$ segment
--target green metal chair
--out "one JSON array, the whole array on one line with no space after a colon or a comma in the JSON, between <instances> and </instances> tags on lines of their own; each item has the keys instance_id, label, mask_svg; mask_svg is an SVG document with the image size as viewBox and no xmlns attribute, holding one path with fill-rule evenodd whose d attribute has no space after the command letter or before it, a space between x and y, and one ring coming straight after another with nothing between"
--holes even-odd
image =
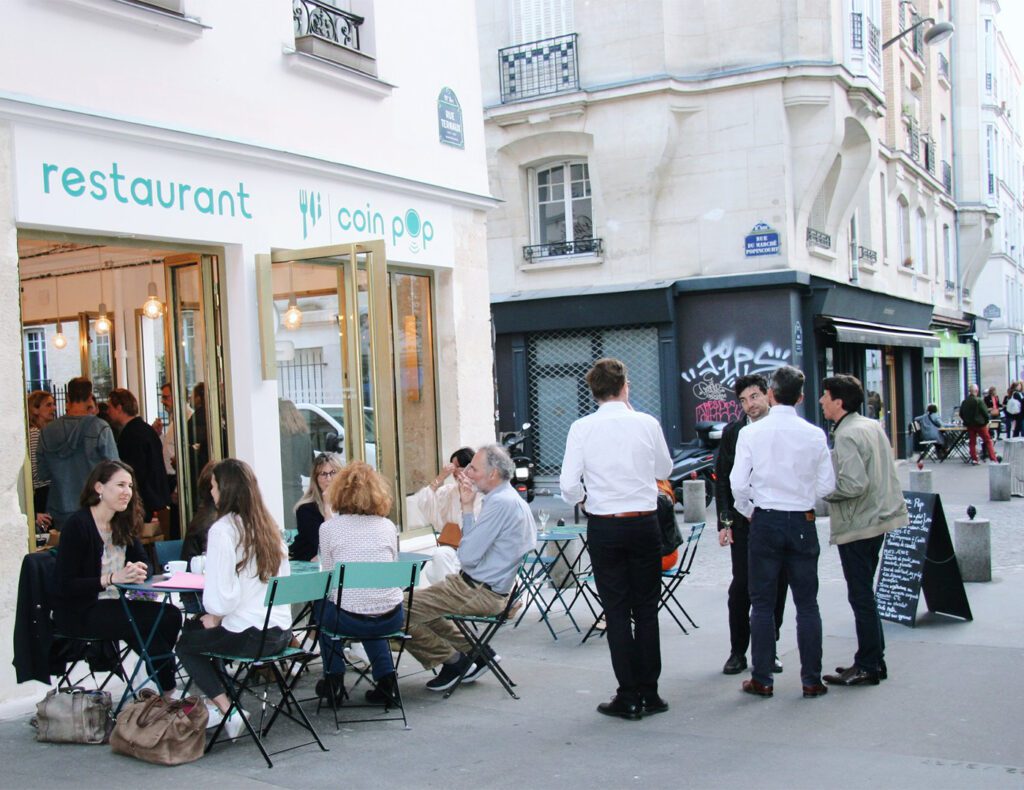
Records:
<instances>
[{"instance_id":1,"label":"green metal chair","mask_svg":"<svg viewBox=\"0 0 1024 790\"><path fill-rule=\"evenodd\" d=\"M202 654L213 659L222 685L231 702L227 715L214 732L206 748L208 753L217 741L224 727L224 723L233 711L237 710L269 767L274 767L269 756L316 743L322 751L328 751L320 739L312 724L295 699L293 691L301 673L290 671L298 664L303 667L317 656L306 650L290 646L273 655L262 655L273 607L322 599L329 594L332 586L333 572L327 571L274 578L270 580L265 598L267 612L263 628L258 658L209 652ZM279 715L283 715L309 732L314 739L269 754L263 742ZM256 669L269 668L281 696L278 702L271 704L265 688L261 697L254 686ZM261 708L259 728L253 727L241 704L242 693L254 694L259 699ZM268 707L273 711L265 726L263 719ZM223 662L232 662L235 671L229 673Z\"/></svg>"},{"instance_id":2,"label":"green metal chair","mask_svg":"<svg viewBox=\"0 0 1024 790\"><path fill-rule=\"evenodd\" d=\"M698 627L676 596L683 580L690 574L697 547L705 526L704 521L691 525L690 533L679 548L680 554L678 562L675 568L662 572L662 591L659 602L658 609L667 611L685 635L689 633L676 613L683 615L693 628Z\"/></svg>"},{"instance_id":3,"label":"green metal chair","mask_svg":"<svg viewBox=\"0 0 1024 790\"><path fill-rule=\"evenodd\" d=\"M337 583L335 599L332 603L340 609L343 591L356 589L363 590L397 588L408 590L408 605L405 609L405 622L403 630L380 634L378 638L398 641L400 645L394 662L396 677L406 642L409 638L408 627L414 592L422 563L418 561L396 561L392 562L360 562L338 563L333 570ZM321 624L319 633L331 640L329 648L333 655L341 655L346 642L366 640L366 635L359 636L328 630ZM376 722L402 719L405 729L409 728L399 685L396 680L396 702L401 716L379 716L357 719L345 718L345 723ZM371 686L375 686L367 668L360 670L353 667L359 676L352 688L365 679ZM330 705L334 714L336 728L340 728L339 707L331 696ZM374 707L379 710L379 706L361 705L349 705L345 703L344 707L357 709ZM391 705L385 705L385 714L391 709ZM317 712L322 705L318 702Z\"/></svg>"}]
</instances>

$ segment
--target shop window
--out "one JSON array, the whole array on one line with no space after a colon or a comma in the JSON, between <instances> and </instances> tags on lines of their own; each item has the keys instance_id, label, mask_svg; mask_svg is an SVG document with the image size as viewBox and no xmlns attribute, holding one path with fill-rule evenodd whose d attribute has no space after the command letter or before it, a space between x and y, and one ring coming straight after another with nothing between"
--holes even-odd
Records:
<instances>
[{"instance_id":1,"label":"shop window","mask_svg":"<svg viewBox=\"0 0 1024 790\"><path fill-rule=\"evenodd\" d=\"M24 330L24 360L27 390L49 389L50 383L47 373L47 362L45 340L45 330L40 328L33 328Z\"/></svg>"},{"instance_id":2,"label":"shop window","mask_svg":"<svg viewBox=\"0 0 1024 790\"><path fill-rule=\"evenodd\" d=\"M532 244L524 247L524 257L529 263L551 257L581 255L601 255L602 240L594 237L591 185L587 160L568 160L533 169L529 171L533 208L533 221Z\"/></svg>"},{"instance_id":3,"label":"shop window","mask_svg":"<svg viewBox=\"0 0 1024 790\"><path fill-rule=\"evenodd\" d=\"M297 51L376 77L378 72L374 46L372 0L293 0L292 5L295 47Z\"/></svg>"}]
</instances>

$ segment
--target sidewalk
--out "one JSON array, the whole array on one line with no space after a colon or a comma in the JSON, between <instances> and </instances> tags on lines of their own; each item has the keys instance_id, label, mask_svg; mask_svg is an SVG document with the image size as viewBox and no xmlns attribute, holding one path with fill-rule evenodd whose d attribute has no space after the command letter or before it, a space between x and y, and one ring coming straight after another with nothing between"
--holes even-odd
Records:
<instances>
[{"instance_id":1,"label":"sidewalk","mask_svg":"<svg viewBox=\"0 0 1024 790\"><path fill-rule=\"evenodd\" d=\"M698 788L1024 788L1024 733L1017 673L1024 662L1024 553L1020 538L1024 501L988 503L987 467L949 463L931 467L951 526L971 502L993 523L993 583L966 585L974 622L921 614L917 629L885 624L890 678L877 687L833 690L823 699L801 698L792 605L788 608L779 651L786 671L776 678L776 696L766 701L741 694L739 677L720 674L728 649L725 597L729 579L728 551L716 545L712 513L689 580L683 584L685 605L700 627L685 637L667 617L662 619L663 670L660 693L672 704L669 712L637 722L606 719L594 710L615 691L607 650L600 638L583 645L571 628L555 642L534 616L498 635L496 645L522 699L513 700L487 675L446 701L424 689L425 672L403 679L411 731L394 722L347 726L336 736L327 715L318 721L330 753L307 748L275 757L275 769L267 770L254 747L246 742L220 747L197 763L168 770L114 756L108 748L36 744L26 716L0 722L0 758L4 766L3 787L107 787L121 785L201 788L292 787L559 788L686 786ZM856 646L836 549L827 547L827 523L822 519L820 577L826 671L849 660ZM554 513L572 511L550 497L538 497L533 507ZM284 727L270 737L274 748L288 743ZM570 628L565 617L555 616L555 627ZM406 656L403 674L419 668Z\"/></svg>"}]
</instances>

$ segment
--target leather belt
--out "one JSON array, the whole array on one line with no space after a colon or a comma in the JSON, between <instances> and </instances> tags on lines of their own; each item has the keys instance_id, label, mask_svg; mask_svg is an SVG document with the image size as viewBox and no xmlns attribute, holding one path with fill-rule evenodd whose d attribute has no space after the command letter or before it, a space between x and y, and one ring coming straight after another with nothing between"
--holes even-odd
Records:
<instances>
[{"instance_id":1,"label":"leather belt","mask_svg":"<svg viewBox=\"0 0 1024 790\"><path fill-rule=\"evenodd\" d=\"M788 515L803 515L808 522L815 521L816 516L814 509L807 510L791 511L755 507L755 511L771 513L780 513Z\"/></svg>"},{"instance_id":2,"label":"leather belt","mask_svg":"<svg viewBox=\"0 0 1024 790\"><path fill-rule=\"evenodd\" d=\"M638 518L653 515L658 511L654 510L648 511L635 511L611 514L590 514L595 515L601 518Z\"/></svg>"},{"instance_id":3,"label":"leather belt","mask_svg":"<svg viewBox=\"0 0 1024 790\"><path fill-rule=\"evenodd\" d=\"M470 576L464 571L460 569L459 573L461 578L471 587L475 588L479 586L489 591L493 591L492 587L489 584L477 581Z\"/></svg>"}]
</instances>

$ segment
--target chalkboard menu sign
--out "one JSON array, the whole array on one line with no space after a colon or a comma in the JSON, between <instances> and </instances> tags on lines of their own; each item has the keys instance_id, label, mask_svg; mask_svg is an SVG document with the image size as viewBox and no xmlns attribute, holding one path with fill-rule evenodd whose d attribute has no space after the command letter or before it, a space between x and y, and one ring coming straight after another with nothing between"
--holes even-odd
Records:
<instances>
[{"instance_id":1,"label":"chalkboard menu sign","mask_svg":"<svg viewBox=\"0 0 1024 790\"><path fill-rule=\"evenodd\" d=\"M938 494L904 491L910 521L905 527L888 533L884 543L876 592L877 606L880 618L913 627L916 623L919 596L923 589L928 610L971 620L972 616Z\"/></svg>"}]
</instances>

